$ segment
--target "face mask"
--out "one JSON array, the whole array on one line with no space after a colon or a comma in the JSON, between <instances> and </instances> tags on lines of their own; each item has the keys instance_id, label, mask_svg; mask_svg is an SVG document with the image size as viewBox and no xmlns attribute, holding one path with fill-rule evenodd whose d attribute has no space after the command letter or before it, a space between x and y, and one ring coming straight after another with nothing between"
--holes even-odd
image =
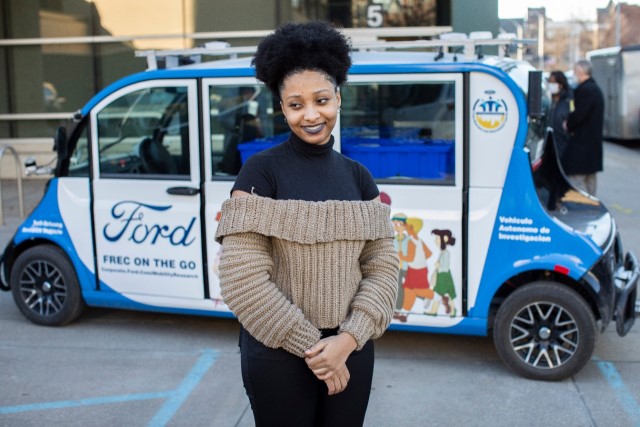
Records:
<instances>
[{"instance_id":1,"label":"face mask","mask_svg":"<svg viewBox=\"0 0 640 427\"><path fill-rule=\"evenodd\" d=\"M548 82L548 87L551 94L558 94L560 91L560 87L558 83L554 82L550 82L549 84Z\"/></svg>"}]
</instances>

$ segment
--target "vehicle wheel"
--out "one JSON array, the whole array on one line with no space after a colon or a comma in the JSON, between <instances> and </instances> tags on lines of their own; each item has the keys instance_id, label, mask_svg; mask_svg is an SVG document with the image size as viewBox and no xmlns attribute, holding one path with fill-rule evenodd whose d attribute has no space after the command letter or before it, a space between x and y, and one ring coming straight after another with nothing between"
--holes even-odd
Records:
<instances>
[{"instance_id":1,"label":"vehicle wheel","mask_svg":"<svg viewBox=\"0 0 640 427\"><path fill-rule=\"evenodd\" d=\"M11 271L10 282L14 299L21 312L31 321L38 324L50 326L64 325L76 319L81 313L85 305L81 295L78 281L73 267L64 252L55 246L47 245L42 245L28 249L18 257Z\"/></svg>"},{"instance_id":2,"label":"vehicle wheel","mask_svg":"<svg viewBox=\"0 0 640 427\"><path fill-rule=\"evenodd\" d=\"M524 377L539 380L555 381L565 379L577 373L590 359L595 345L596 327L595 319L590 307L578 293L567 287L553 282L535 282L516 289L501 305L495 319L493 337L496 349L505 364L515 372Z\"/></svg>"}]
</instances>

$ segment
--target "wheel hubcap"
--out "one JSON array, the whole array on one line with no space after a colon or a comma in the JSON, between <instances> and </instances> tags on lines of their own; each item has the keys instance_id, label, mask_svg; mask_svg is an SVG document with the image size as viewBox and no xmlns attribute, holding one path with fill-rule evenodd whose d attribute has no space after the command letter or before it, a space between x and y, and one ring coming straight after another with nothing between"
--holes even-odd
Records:
<instances>
[{"instance_id":1,"label":"wheel hubcap","mask_svg":"<svg viewBox=\"0 0 640 427\"><path fill-rule=\"evenodd\" d=\"M42 291L45 292L49 292L51 290L52 286L49 282L44 282L42 286Z\"/></svg>"},{"instance_id":2,"label":"wheel hubcap","mask_svg":"<svg viewBox=\"0 0 640 427\"><path fill-rule=\"evenodd\" d=\"M34 261L25 267L20 277L19 286L21 295L24 302L27 307L34 312L42 316L51 316L61 311L67 296L67 291L63 276L56 266L46 261Z\"/></svg>"},{"instance_id":3,"label":"wheel hubcap","mask_svg":"<svg viewBox=\"0 0 640 427\"><path fill-rule=\"evenodd\" d=\"M512 348L522 361L533 367L547 369L556 368L568 362L578 349L579 341L579 329L576 321L572 315L561 306L546 302L536 302L526 306L514 316L510 326L510 340Z\"/></svg>"},{"instance_id":4,"label":"wheel hubcap","mask_svg":"<svg viewBox=\"0 0 640 427\"><path fill-rule=\"evenodd\" d=\"M539 331L538 334L539 338L543 340L548 340L551 335L551 331L550 329L546 327L542 327Z\"/></svg>"}]
</instances>

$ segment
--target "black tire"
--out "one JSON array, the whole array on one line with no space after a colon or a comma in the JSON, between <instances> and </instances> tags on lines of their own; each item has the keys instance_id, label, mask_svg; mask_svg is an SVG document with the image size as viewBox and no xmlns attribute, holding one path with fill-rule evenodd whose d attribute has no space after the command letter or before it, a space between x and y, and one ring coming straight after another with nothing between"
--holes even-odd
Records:
<instances>
[{"instance_id":1,"label":"black tire","mask_svg":"<svg viewBox=\"0 0 640 427\"><path fill-rule=\"evenodd\" d=\"M72 322L81 314L85 306L81 293L77 277L74 268L64 252L57 247L49 245L42 245L29 248L18 257L11 271L10 283L14 300L19 309L28 319L37 324L49 326L59 326Z\"/></svg>"},{"instance_id":2,"label":"black tire","mask_svg":"<svg viewBox=\"0 0 640 427\"><path fill-rule=\"evenodd\" d=\"M494 343L497 351L503 361L511 370L524 377L537 380L556 381L568 378L580 371L589 360L594 350L596 333L596 323L591 308L578 293L561 284L541 281L525 285L515 290L501 305L496 315L493 332Z\"/></svg>"}]
</instances>

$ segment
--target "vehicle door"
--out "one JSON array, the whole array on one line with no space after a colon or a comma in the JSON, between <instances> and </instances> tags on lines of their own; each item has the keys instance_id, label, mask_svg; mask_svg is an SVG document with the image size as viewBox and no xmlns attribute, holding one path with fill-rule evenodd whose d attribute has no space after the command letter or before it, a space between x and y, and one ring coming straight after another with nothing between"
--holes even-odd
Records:
<instances>
[{"instance_id":1,"label":"vehicle door","mask_svg":"<svg viewBox=\"0 0 640 427\"><path fill-rule=\"evenodd\" d=\"M343 154L365 165L373 175L381 192L382 201L390 205L395 234L394 243L400 258L399 290L393 322L400 325L451 326L460 321L464 312L464 294L463 271L466 262L463 256L464 171L463 152L464 141L463 110L463 78L461 73L435 73L431 74L354 74L349 77L349 84L342 88L342 111L340 119L340 149Z\"/></svg>"},{"instance_id":2,"label":"vehicle door","mask_svg":"<svg viewBox=\"0 0 640 427\"><path fill-rule=\"evenodd\" d=\"M279 103L265 86L256 83L255 77L225 78L203 79L202 87L203 109L205 113L203 119L203 132L204 146L203 157L205 184L205 212L208 248L207 246L209 289L209 295L216 308L223 311L228 310L222 301L218 275L218 268L221 246L214 241L222 203L228 198L235 179L242 165L251 154L273 146L283 141L289 133L288 125L284 122Z\"/></svg>"},{"instance_id":3,"label":"vehicle door","mask_svg":"<svg viewBox=\"0 0 640 427\"><path fill-rule=\"evenodd\" d=\"M189 305L183 301L205 298L200 211L200 177L198 131L197 85L195 80L172 80L138 82L118 90L96 105L90 115L91 124L93 161L93 214L98 276L101 291L112 291L142 303L168 306Z\"/></svg>"}]
</instances>

